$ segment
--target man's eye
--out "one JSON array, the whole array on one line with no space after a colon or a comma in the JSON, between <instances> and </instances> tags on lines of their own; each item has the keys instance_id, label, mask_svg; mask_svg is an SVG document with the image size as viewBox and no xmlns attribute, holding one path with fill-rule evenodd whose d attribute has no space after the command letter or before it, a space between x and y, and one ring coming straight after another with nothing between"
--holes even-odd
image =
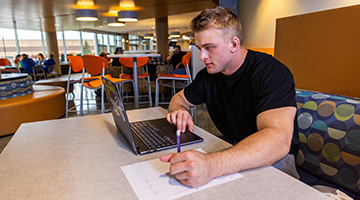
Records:
<instances>
[{"instance_id":1,"label":"man's eye","mask_svg":"<svg viewBox=\"0 0 360 200\"><path fill-rule=\"evenodd\" d=\"M206 50L212 50L214 48L212 47L206 47Z\"/></svg>"}]
</instances>

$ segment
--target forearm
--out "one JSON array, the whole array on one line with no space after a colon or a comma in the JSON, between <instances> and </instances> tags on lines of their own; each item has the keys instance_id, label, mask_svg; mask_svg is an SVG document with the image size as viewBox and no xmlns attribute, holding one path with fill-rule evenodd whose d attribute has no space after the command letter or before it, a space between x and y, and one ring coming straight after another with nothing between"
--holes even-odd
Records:
<instances>
[{"instance_id":1,"label":"forearm","mask_svg":"<svg viewBox=\"0 0 360 200\"><path fill-rule=\"evenodd\" d=\"M167 61L170 62L174 54L172 54L167 57Z\"/></svg>"},{"instance_id":2,"label":"forearm","mask_svg":"<svg viewBox=\"0 0 360 200\"><path fill-rule=\"evenodd\" d=\"M291 138L285 137L280 138L278 137L274 137L274 135L278 135L278 130L270 128L266 128L246 138L231 148L220 152L209 154L214 173L214 178L220 176L237 172L249 169L272 165L273 164L281 159L286 156L289 151L291 142Z\"/></svg>"},{"instance_id":3,"label":"forearm","mask_svg":"<svg viewBox=\"0 0 360 200\"><path fill-rule=\"evenodd\" d=\"M172 98L169 105L169 112L172 112L181 109L187 110L187 111L191 109L189 108L195 105L190 104L186 99L184 95L184 93L182 89L181 91L175 94Z\"/></svg>"}]
</instances>

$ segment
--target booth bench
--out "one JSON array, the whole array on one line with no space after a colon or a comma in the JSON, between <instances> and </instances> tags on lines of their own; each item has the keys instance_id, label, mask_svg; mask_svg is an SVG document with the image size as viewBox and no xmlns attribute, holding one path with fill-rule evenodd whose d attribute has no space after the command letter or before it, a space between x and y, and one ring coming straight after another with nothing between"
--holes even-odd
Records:
<instances>
[{"instance_id":1,"label":"booth bench","mask_svg":"<svg viewBox=\"0 0 360 200\"><path fill-rule=\"evenodd\" d=\"M354 198L360 195L360 99L356 98L303 90L297 90L296 94L300 147L296 162L298 171L300 176L300 180L310 185L323 185L339 189Z\"/></svg>"}]
</instances>

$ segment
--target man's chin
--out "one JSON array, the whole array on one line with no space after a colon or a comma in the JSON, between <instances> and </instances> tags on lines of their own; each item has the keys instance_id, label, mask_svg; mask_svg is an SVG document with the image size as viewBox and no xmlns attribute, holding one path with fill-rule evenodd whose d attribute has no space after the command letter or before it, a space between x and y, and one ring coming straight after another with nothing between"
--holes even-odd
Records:
<instances>
[{"instance_id":1,"label":"man's chin","mask_svg":"<svg viewBox=\"0 0 360 200\"><path fill-rule=\"evenodd\" d=\"M219 72L217 71L216 70L212 68L206 67L208 73L211 74L215 74Z\"/></svg>"}]
</instances>

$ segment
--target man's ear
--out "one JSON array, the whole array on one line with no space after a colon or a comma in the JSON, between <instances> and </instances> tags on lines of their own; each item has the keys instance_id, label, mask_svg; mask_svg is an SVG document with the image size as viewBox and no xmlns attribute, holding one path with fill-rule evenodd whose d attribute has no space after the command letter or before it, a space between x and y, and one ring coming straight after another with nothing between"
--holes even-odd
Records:
<instances>
[{"instance_id":1,"label":"man's ear","mask_svg":"<svg viewBox=\"0 0 360 200\"><path fill-rule=\"evenodd\" d=\"M237 51L237 50L240 46L240 42L239 38L234 36L234 37L231 38L231 50L230 48L231 53L233 53Z\"/></svg>"}]
</instances>

